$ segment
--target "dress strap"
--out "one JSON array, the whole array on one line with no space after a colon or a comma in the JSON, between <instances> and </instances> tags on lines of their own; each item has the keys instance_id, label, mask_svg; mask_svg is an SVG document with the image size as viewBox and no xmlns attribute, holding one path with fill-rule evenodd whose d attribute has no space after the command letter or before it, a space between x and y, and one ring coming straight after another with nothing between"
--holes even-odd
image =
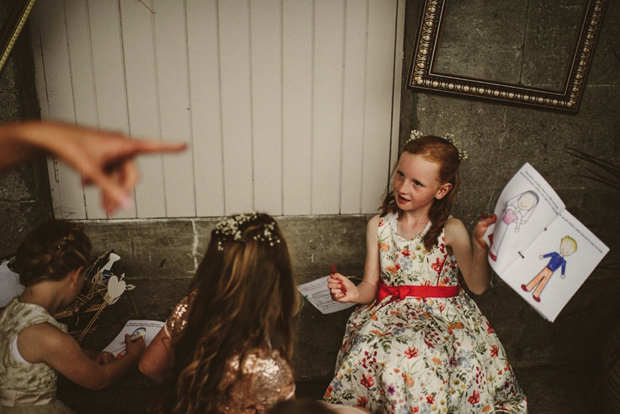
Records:
<instances>
[{"instance_id":1,"label":"dress strap","mask_svg":"<svg viewBox=\"0 0 620 414\"><path fill-rule=\"evenodd\" d=\"M435 298L443 298L454 297L459 294L460 286L419 286L414 285L396 286L388 286L380 282L376 303L380 302L386 297L391 296L390 302L404 299L406 297Z\"/></svg>"}]
</instances>

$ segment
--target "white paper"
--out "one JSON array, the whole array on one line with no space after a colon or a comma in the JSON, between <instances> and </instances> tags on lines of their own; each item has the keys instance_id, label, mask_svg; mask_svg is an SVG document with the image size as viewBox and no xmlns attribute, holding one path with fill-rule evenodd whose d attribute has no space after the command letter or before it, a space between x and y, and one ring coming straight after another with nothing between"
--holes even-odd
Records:
<instances>
[{"instance_id":1,"label":"white paper","mask_svg":"<svg viewBox=\"0 0 620 414\"><path fill-rule=\"evenodd\" d=\"M8 268L8 260L0 264L0 308L6 307L12 300L23 292L24 286L19 283L19 275Z\"/></svg>"},{"instance_id":2,"label":"white paper","mask_svg":"<svg viewBox=\"0 0 620 414\"><path fill-rule=\"evenodd\" d=\"M602 242L566 210L553 221L533 243L523 251L522 255L500 276L517 292L545 318L553 322L565 305L581 286L609 250ZM535 284L535 278L550 264L550 254L561 252L562 238L570 237L577 247L574 252L565 257L564 276L561 267L552 272L542 291L536 296L536 289L527 290L529 283Z\"/></svg>"},{"instance_id":3,"label":"white paper","mask_svg":"<svg viewBox=\"0 0 620 414\"><path fill-rule=\"evenodd\" d=\"M526 163L512 178L502 192L494 211L497 216L497 220L494 226L490 226L484 237L489 246L489 262L494 271L510 286L544 317L553 322L566 304L588 277L609 250L595 235L565 209L565 205L550 185L530 164Z\"/></svg>"},{"instance_id":4,"label":"white paper","mask_svg":"<svg viewBox=\"0 0 620 414\"><path fill-rule=\"evenodd\" d=\"M300 293L314 306L323 314L328 314L340 311L356 305L356 303L341 303L332 299L327 283L329 275L304 284L296 286Z\"/></svg>"},{"instance_id":5,"label":"white paper","mask_svg":"<svg viewBox=\"0 0 620 414\"><path fill-rule=\"evenodd\" d=\"M103 349L103 351L112 353L117 359L124 355L126 346L125 341L125 334L133 335L143 333L147 347L150 343L165 324L165 322L152 320L129 320L121 331L107 347Z\"/></svg>"},{"instance_id":6,"label":"white paper","mask_svg":"<svg viewBox=\"0 0 620 414\"><path fill-rule=\"evenodd\" d=\"M519 257L519 253L529 246L560 213L565 209L565 205L554 190L540 174L527 162L512 178L504 188L498 200L494 212L497 216L497 222L489 228L485 234L485 240L491 246L490 253L496 256L490 263L493 269L500 275ZM492 244L489 239L491 233L494 237Z\"/></svg>"}]
</instances>

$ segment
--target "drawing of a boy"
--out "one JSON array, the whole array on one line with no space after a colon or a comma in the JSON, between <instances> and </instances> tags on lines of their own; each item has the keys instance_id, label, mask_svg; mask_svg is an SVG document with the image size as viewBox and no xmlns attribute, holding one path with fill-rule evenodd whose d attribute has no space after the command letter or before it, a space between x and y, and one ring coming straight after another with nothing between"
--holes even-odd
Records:
<instances>
[{"instance_id":1,"label":"drawing of a boy","mask_svg":"<svg viewBox=\"0 0 620 414\"><path fill-rule=\"evenodd\" d=\"M554 272L561 267L561 278L565 278L566 261L565 257L569 256L577 250L577 244L575 240L569 236L567 236L561 239L560 249L560 253L554 252L539 256L540 259L547 258L549 257L550 259L546 267L539 272L527 285L521 285L522 289L527 292L532 291L536 286L536 289L533 293L533 297L535 301L540 302L540 296L547 283Z\"/></svg>"}]
</instances>

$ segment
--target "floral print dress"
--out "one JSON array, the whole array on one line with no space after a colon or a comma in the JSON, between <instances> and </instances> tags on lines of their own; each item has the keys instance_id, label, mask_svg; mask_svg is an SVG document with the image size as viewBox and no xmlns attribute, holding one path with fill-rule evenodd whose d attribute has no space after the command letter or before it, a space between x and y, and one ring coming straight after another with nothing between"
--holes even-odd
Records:
<instances>
[{"instance_id":1,"label":"floral print dress","mask_svg":"<svg viewBox=\"0 0 620 414\"><path fill-rule=\"evenodd\" d=\"M457 296L446 298L405 297L401 300L393 300L390 295L380 302L358 307L349 318L342 346L338 356L335 375L325 394L327 402L364 407L375 413L409 414L414 413L527 413L527 400L517 382L503 348L491 326L472 299L461 288ZM378 224L378 239L381 267L381 282L389 286L417 285L428 286L457 286L459 282L457 262L447 251L442 230L438 245L429 252L425 251L422 238L430 223L422 234L410 241L397 235L397 215L387 214Z\"/></svg>"}]
</instances>

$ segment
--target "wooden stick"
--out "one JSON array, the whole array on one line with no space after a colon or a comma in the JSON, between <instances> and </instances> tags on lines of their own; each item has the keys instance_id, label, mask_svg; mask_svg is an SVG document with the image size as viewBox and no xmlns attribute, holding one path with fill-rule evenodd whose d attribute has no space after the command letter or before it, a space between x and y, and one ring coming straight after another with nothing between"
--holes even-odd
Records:
<instances>
[{"instance_id":1,"label":"wooden stick","mask_svg":"<svg viewBox=\"0 0 620 414\"><path fill-rule=\"evenodd\" d=\"M95 314L88 324L84 330L80 335L78 339L78 342L82 342L81 341L88 332L107 304L108 303L104 301L100 308Z\"/></svg>"},{"instance_id":2,"label":"wooden stick","mask_svg":"<svg viewBox=\"0 0 620 414\"><path fill-rule=\"evenodd\" d=\"M144 5L144 6L150 10L152 14L155 14L155 11L148 5L142 0L139 1Z\"/></svg>"}]
</instances>

